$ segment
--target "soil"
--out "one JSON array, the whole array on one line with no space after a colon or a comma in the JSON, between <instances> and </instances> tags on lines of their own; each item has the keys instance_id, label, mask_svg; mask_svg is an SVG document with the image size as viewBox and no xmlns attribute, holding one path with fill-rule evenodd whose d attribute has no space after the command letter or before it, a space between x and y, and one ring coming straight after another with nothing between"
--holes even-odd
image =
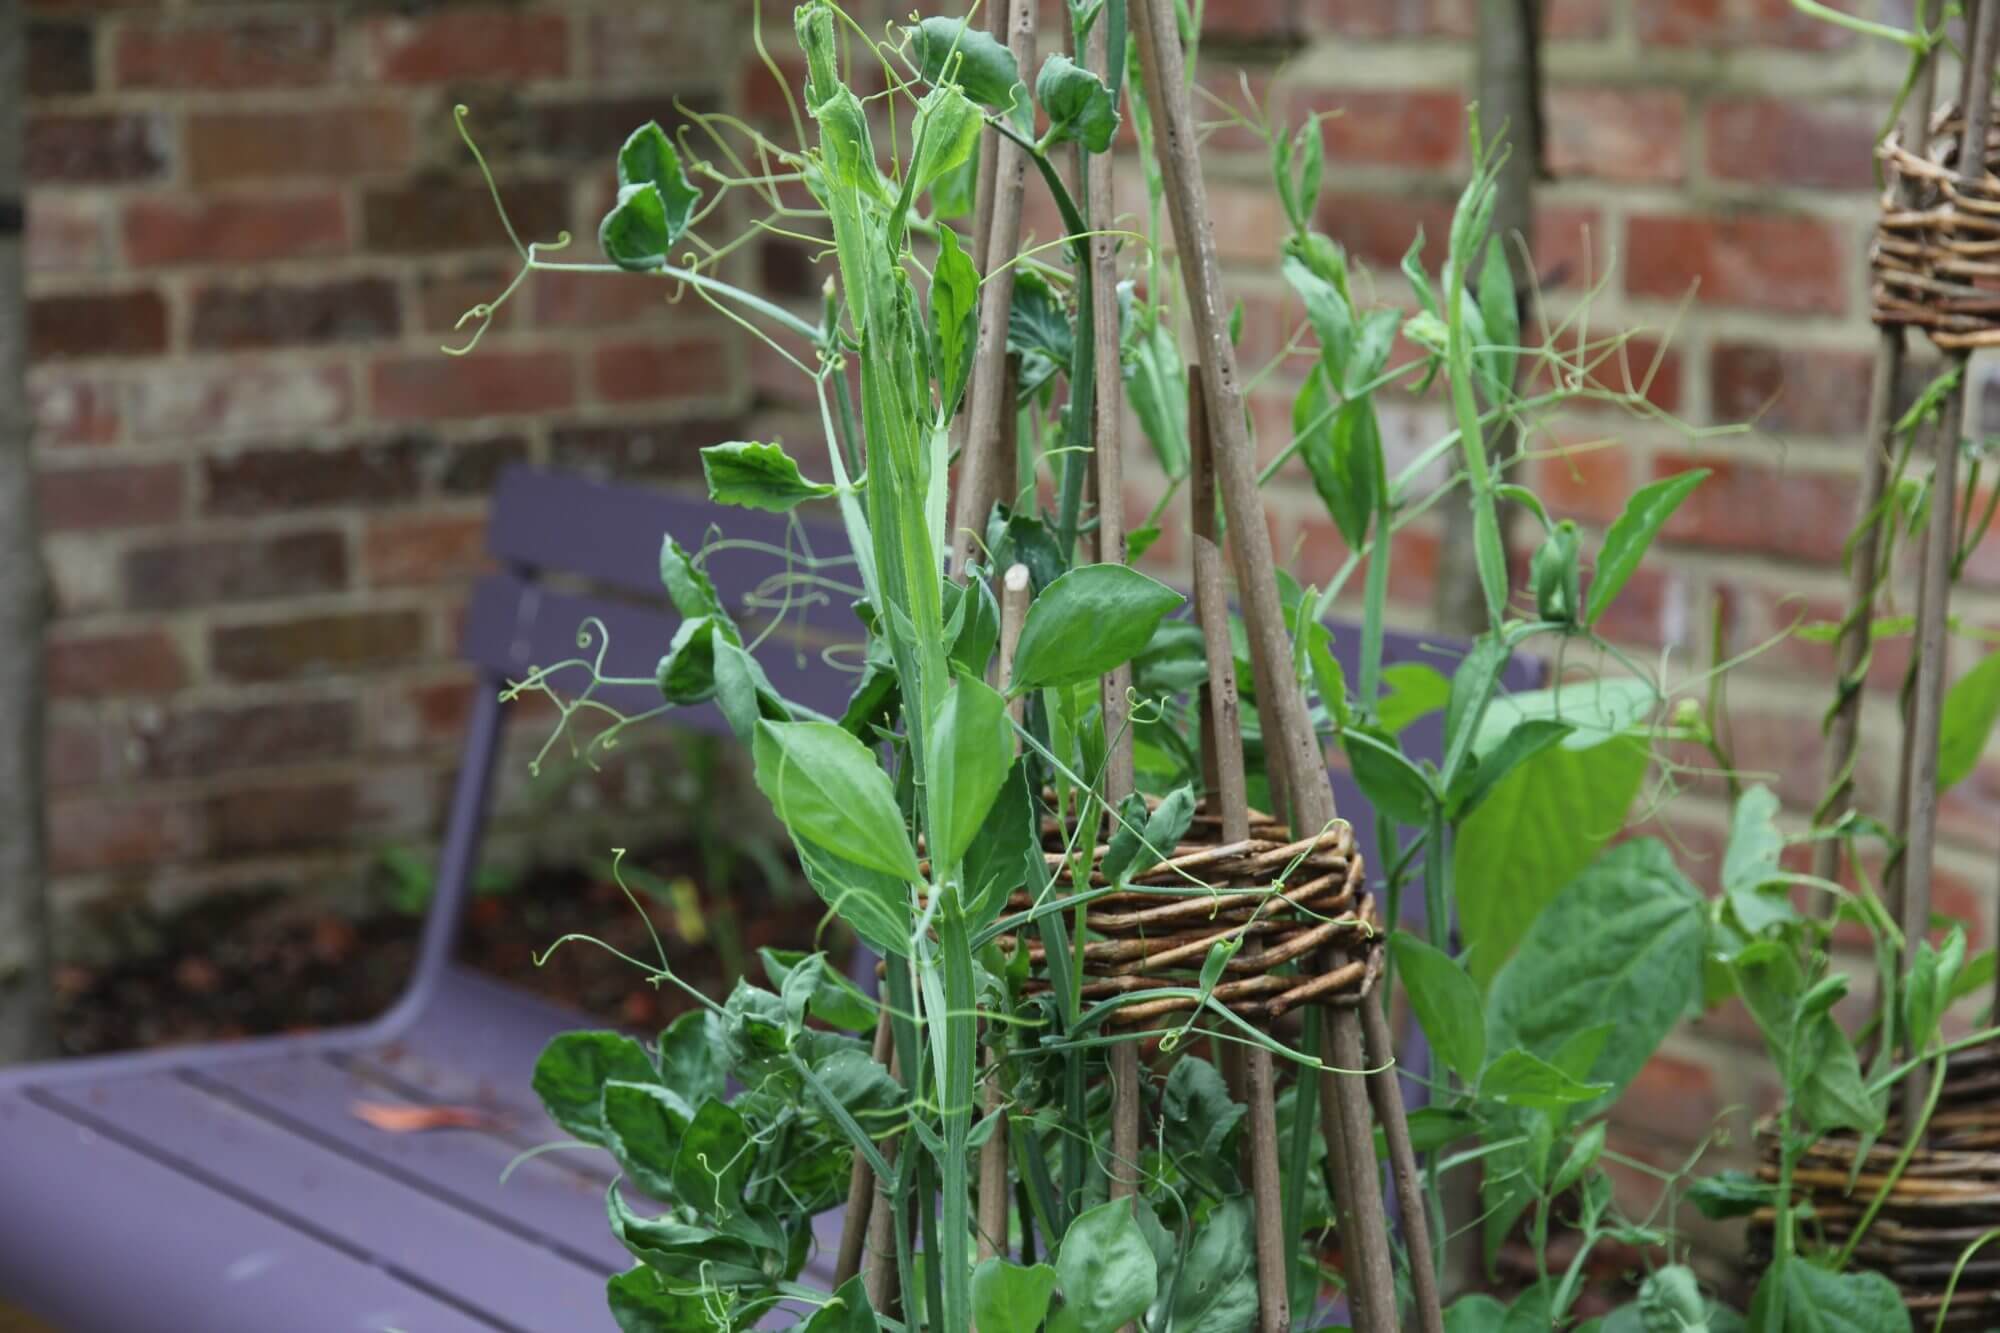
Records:
<instances>
[{"instance_id":1,"label":"soil","mask_svg":"<svg viewBox=\"0 0 2000 1333\"><path fill-rule=\"evenodd\" d=\"M152 925L159 944L142 956L104 967L64 966L58 973L58 1030L64 1052L81 1055L279 1033L362 1022L382 1012L396 999L409 975L422 926L422 913L388 909L358 914L269 895L230 895ZM531 872L502 892L475 897L460 935L459 957L474 967L615 1026L655 1029L692 1002L671 987L655 988L633 964L589 943L567 943L538 967L535 960L564 934L591 934L631 958L657 958L647 923L657 932L675 973L710 995L726 995L740 967L761 982L760 946L810 950L821 913L802 884L781 900L759 881L704 893L686 881L637 895L644 919L610 877L566 867ZM667 847L631 861L657 867L697 864L692 850Z\"/></svg>"}]
</instances>

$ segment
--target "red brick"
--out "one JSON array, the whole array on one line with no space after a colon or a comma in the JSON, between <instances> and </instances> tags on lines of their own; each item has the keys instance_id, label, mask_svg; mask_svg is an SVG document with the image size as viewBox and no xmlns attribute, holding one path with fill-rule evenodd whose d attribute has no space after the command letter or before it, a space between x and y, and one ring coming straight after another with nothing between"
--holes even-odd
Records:
<instances>
[{"instance_id":1,"label":"red brick","mask_svg":"<svg viewBox=\"0 0 2000 1333\"><path fill-rule=\"evenodd\" d=\"M475 306L489 303L508 286L518 267L518 257L509 254L505 262L476 261L462 268L453 264L451 272L422 272L417 279L418 324L424 332L447 335L436 341L453 346L465 344L480 325L479 319L463 319ZM489 334L523 327L528 298L526 292L517 292L514 298L494 312Z\"/></svg>"},{"instance_id":2,"label":"red brick","mask_svg":"<svg viewBox=\"0 0 2000 1333\"><path fill-rule=\"evenodd\" d=\"M1436 585L1441 544L1436 534L1422 527L1410 526L1399 530L1392 539L1389 587L1392 598L1414 604L1428 605Z\"/></svg>"},{"instance_id":3,"label":"red brick","mask_svg":"<svg viewBox=\"0 0 2000 1333\"><path fill-rule=\"evenodd\" d=\"M1724 180L1835 189L1872 190L1874 183L1874 146L1880 115L1875 108L1852 102L1807 102L1779 98L1737 97L1711 101L1706 113L1707 168L1711 175Z\"/></svg>"},{"instance_id":4,"label":"red brick","mask_svg":"<svg viewBox=\"0 0 2000 1333\"><path fill-rule=\"evenodd\" d=\"M1453 209L1452 199L1436 196L1418 196L1407 193L1364 192L1323 194L1317 216L1317 227L1345 246L1352 258L1386 271L1395 269L1421 228L1427 241L1426 265L1434 271L1442 261Z\"/></svg>"},{"instance_id":5,"label":"red brick","mask_svg":"<svg viewBox=\"0 0 2000 1333\"><path fill-rule=\"evenodd\" d=\"M717 81L724 73L730 61L749 52L747 23L742 27L721 20L720 5L703 7L694 5L658 6L642 5L620 6L590 16L586 59L592 76L679 87L689 82ZM804 83L804 66L793 56L774 50L780 69L785 69L795 96ZM774 10L764 13L766 40L773 34ZM747 101L742 110L752 116L760 109ZM771 89L783 117L782 99ZM769 86L772 82L766 70L762 82Z\"/></svg>"},{"instance_id":6,"label":"red brick","mask_svg":"<svg viewBox=\"0 0 2000 1333\"><path fill-rule=\"evenodd\" d=\"M1788 631L1805 625L1837 625L1847 613L1843 598L1808 596L1782 588L1752 592L1752 598L1762 602L1763 622L1758 628L1762 637L1782 636L1773 648L1774 665L1787 665L1814 680L1827 682L1829 689L1835 677L1837 646L1832 643L1806 639ZM1870 688L1888 690L1898 689L1911 658L1911 637L1903 636L1877 638L1870 657L1867 683Z\"/></svg>"},{"instance_id":7,"label":"red brick","mask_svg":"<svg viewBox=\"0 0 2000 1333\"><path fill-rule=\"evenodd\" d=\"M1699 279L1696 299L1700 304L1760 309L1785 313L1841 313L1845 308L1849 254L1839 230L1824 222L1800 216L1748 215L1729 217L1652 215L1630 218L1624 250L1628 294L1665 300L1680 300Z\"/></svg>"},{"instance_id":8,"label":"red brick","mask_svg":"<svg viewBox=\"0 0 2000 1333\"><path fill-rule=\"evenodd\" d=\"M805 119L800 90L806 80L806 66L802 56L772 54L778 74L755 52L748 52L742 59L737 83L739 112L748 122L772 129L787 129L793 112ZM603 62L609 52L594 52L593 61ZM633 12L666 17L663 11L642 11ZM1121 135L1127 126L1121 125Z\"/></svg>"},{"instance_id":9,"label":"red brick","mask_svg":"<svg viewBox=\"0 0 2000 1333\"><path fill-rule=\"evenodd\" d=\"M679 140L682 128L690 123L682 107L705 114L722 108L712 95L677 93L671 96L661 93L609 98L598 95L541 100L520 109L524 147L530 153L596 167L640 125L656 121L668 135Z\"/></svg>"},{"instance_id":10,"label":"red brick","mask_svg":"<svg viewBox=\"0 0 2000 1333\"><path fill-rule=\"evenodd\" d=\"M568 72L568 29L562 14L504 9L461 8L429 13L419 17L392 17L369 20L362 33L366 76L385 83L439 83L457 81L514 81L561 78Z\"/></svg>"},{"instance_id":11,"label":"red brick","mask_svg":"<svg viewBox=\"0 0 2000 1333\"><path fill-rule=\"evenodd\" d=\"M1847 436L1864 429L1869 418L1873 355L1861 350L1810 348L1795 343L1783 346L1744 342L1724 342L1714 345L1710 357L1711 419L1717 423L1752 422L1763 432Z\"/></svg>"},{"instance_id":12,"label":"red brick","mask_svg":"<svg viewBox=\"0 0 2000 1333\"><path fill-rule=\"evenodd\" d=\"M28 326L30 357L36 361L92 357L124 357L160 354L167 346L167 306L161 293L152 289L129 289L107 292L39 296L29 301Z\"/></svg>"},{"instance_id":13,"label":"red brick","mask_svg":"<svg viewBox=\"0 0 2000 1333\"><path fill-rule=\"evenodd\" d=\"M95 81L94 31L89 23L30 20L25 27L26 51L25 87L29 99L37 99L85 95L94 90Z\"/></svg>"},{"instance_id":14,"label":"red brick","mask_svg":"<svg viewBox=\"0 0 2000 1333\"><path fill-rule=\"evenodd\" d=\"M599 345L592 355L592 384L597 395L606 402L625 403L722 396L729 394L731 377L725 346L715 335L664 341L623 341Z\"/></svg>"},{"instance_id":15,"label":"red brick","mask_svg":"<svg viewBox=\"0 0 2000 1333\"><path fill-rule=\"evenodd\" d=\"M557 426L551 430L550 465L620 478L642 476L659 479L699 481L702 476L699 448L741 437L740 423L731 418L699 418Z\"/></svg>"},{"instance_id":16,"label":"red brick","mask_svg":"<svg viewBox=\"0 0 2000 1333\"><path fill-rule=\"evenodd\" d=\"M415 185L387 187L366 192L362 198L363 244L370 251L400 254L432 254L444 251L505 248L509 243L505 227L485 185ZM567 184L556 180L506 182L501 189L515 229L526 241L549 240L568 227L569 203Z\"/></svg>"},{"instance_id":17,"label":"red brick","mask_svg":"<svg viewBox=\"0 0 2000 1333\"><path fill-rule=\"evenodd\" d=\"M1595 87L1557 87L1548 93L1544 150L1546 167L1558 178L1583 177L1622 182L1673 182L1685 178L1686 101L1679 92Z\"/></svg>"},{"instance_id":18,"label":"red brick","mask_svg":"<svg viewBox=\"0 0 2000 1333\"><path fill-rule=\"evenodd\" d=\"M121 184L158 178L167 172L172 134L165 118L155 113L116 113L42 114L28 116L25 131L25 173L30 184Z\"/></svg>"},{"instance_id":19,"label":"red brick","mask_svg":"<svg viewBox=\"0 0 2000 1333\"><path fill-rule=\"evenodd\" d=\"M1303 0L1301 17L1308 32L1333 34L1345 37L1375 39L1434 35L1437 25L1436 0Z\"/></svg>"},{"instance_id":20,"label":"red brick","mask_svg":"<svg viewBox=\"0 0 2000 1333\"><path fill-rule=\"evenodd\" d=\"M1336 89L1317 90L1294 99L1291 120L1300 123L1309 112L1326 113L1320 125L1329 161L1402 167L1417 170L1444 170L1462 161L1467 140L1465 96L1457 89L1400 89L1380 90Z\"/></svg>"},{"instance_id":21,"label":"red brick","mask_svg":"<svg viewBox=\"0 0 2000 1333\"><path fill-rule=\"evenodd\" d=\"M344 179L364 173L397 171L409 165L414 144L409 108L395 105L357 104L301 110L220 111L190 113L185 129L187 169L190 184L197 188L239 182L311 178Z\"/></svg>"},{"instance_id":22,"label":"red brick","mask_svg":"<svg viewBox=\"0 0 2000 1333\"><path fill-rule=\"evenodd\" d=\"M482 350L461 358L435 353L377 361L370 369L371 399L376 416L393 419L440 419L554 411L569 406L575 399L575 378L570 358L565 351L495 352Z\"/></svg>"},{"instance_id":23,"label":"red brick","mask_svg":"<svg viewBox=\"0 0 2000 1333\"><path fill-rule=\"evenodd\" d=\"M347 840L359 801L351 782L320 782L279 787L260 785L215 796L205 805L212 855L224 858L270 855L339 845Z\"/></svg>"},{"instance_id":24,"label":"red brick","mask_svg":"<svg viewBox=\"0 0 2000 1333\"><path fill-rule=\"evenodd\" d=\"M601 328L611 325L651 320L657 322L677 316L666 303L673 290L669 283L639 275L553 272L536 274L533 280L533 324L539 327L572 327ZM807 292L785 294L817 297L823 275L814 272Z\"/></svg>"},{"instance_id":25,"label":"red brick","mask_svg":"<svg viewBox=\"0 0 2000 1333\"><path fill-rule=\"evenodd\" d=\"M51 696L59 698L96 698L125 695L166 695L182 689L188 681L188 670L180 650L162 629L149 629L90 636L59 633L49 641L46 654L47 685Z\"/></svg>"},{"instance_id":26,"label":"red brick","mask_svg":"<svg viewBox=\"0 0 2000 1333\"><path fill-rule=\"evenodd\" d=\"M206 838L200 810L189 804L167 800L117 801L85 798L53 801L48 808L50 871L59 875L123 869L147 869L193 858L202 852Z\"/></svg>"},{"instance_id":27,"label":"red brick","mask_svg":"<svg viewBox=\"0 0 2000 1333\"><path fill-rule=\"evenodd\" d=\"M295 365L241 362L216 366L178 365L153 372L135 382L127 401L133 435L142 439L196 437L207 443L219 437L272 432L294 433L340 424L352 415L355 393L352 377L344 365Z\"/></svg>"},{"instance_id":28,"label":"red brick","mask_svg":"<svg viewBox=\"0 0 2000 1333\"><path fill-rule=\"evenodd\" d=\"M261 448L207 457L201 461L205 514L252 515L333 506L379 505L414 501L422 490L418 460L441 449L435 440L416 433L381 441L348 444L331 448Z\"/></svg>"},{"instance_id":29,"label":"red brick","mask_svg":"<svg viewBox=\"0 0 2000 1333\"><path fill-rule=\"evenodd\" d=\"M1613 641L1655 649L1666 647L1681 649L1688 648L1693 594L1687 574L1671 562L1654 558L1635 571L1593 627ZM1591 576L1587 574L1583 583L1587 593Z\"/></svg>"},{"instance_id":30,"label":"red brick","mask_svg":"<svg viewBox=\"0 0 2000 1333\"><path fill-rule=\"evenodd\" d=\"M195 91L221 91L252 88L293 88L326 83L332 74L337 33L330 17L199 18L123 24L118 30L113 63L117 83L128 88Z\"/></svg>"},{"instance_id":31,"label":"red brick","mask_svg":"<svg viewBox=\"0 0 2000 1333\"><path fill-rule=\"evenodd\" d=\"M199 350L232 350L261 347L392 340L401 328L400 301L396 284L388 278L368 277L309 284L213 285L195 291L189 330L190 345Z\"/></svg>"},{"instance_id":32,"label":"red brick","mask_svg":"<svg viewBox=\"0 0 2000 1333\"><path fill-rule=\"evenodd\" d=\"M1592 327L1584 332L1587 340L1582 349L1577 346L1575 329L1559 336L1550 354L1561 359L1564 389L1581 386L1604 393L1640 399L1664 411L1676 411L1681 400L1681 358L1677 349L1662 346L1656 339L1635 335L1626 336L1621 345L1613 345L1614 331ZM1526 381L1533 393L1548 393L1555 387L1549 363L1537 360ZM1578 399L1571 407L1585 411L1597 405L1589 399ZM1537 331L1531 326L1529 336Z\"/></svg>"},{"instance_id":33,"label":"red brick","mask_svg":"<svg viewBox=\"0 0 2000 1333\"><path fill-rule=\"evenodd\" d=\"M105 780L117 767L110 740L102 729L89 723L56 719L48 722L45 729L44 778L51 789L61 790L94 784Z\"/></svg>"},{"instance_id":34,"label":"red brick","mask_svg":"<svg viewBox=\"0 0 2000 1333\"><path fill-rule=\"evenodd\" d=\"M427 649L424 615L415 610L382 610L307 617L282 621L220 626L211 633L211 660L218 678L239 682L273 681L366 671L424 659Z\"/></svg>"},{"instance_id":35,"label":"red brick","mask_svg":"<svg viewBox=\"0 0 2000 1333\"><path fill-rule=\"evenodd\" d=\"M1612 443L1597 447L1580 447L1548 453L1533 461L1532 486L1554 517L1567 517L1605 527L1619 516L1632 489L1630 450L1620 444ZM1521 529L1532 542L1540 524L1524 518Z\"/></svg>"},{"instance_id":36,"label":"red brick","mask_svg":"<svg viewBox=\"0 0 2000 1333\"><path fill-rule=\"evenodd\" d=\"M1829 562L1837 559L1846 536L1853 507L1852 477L1771 468L1754 462L1728 458L1694 458L1666 453L1654 460L1653 477L1660 478L1700 466L1714 473L1694 490L1666 526L1667 539L1696 545Z\"/></svg>"},{"instance_id":37,"label":"red brick","mask_svg":"<svg viewBox=\"0 0 2000 1333\"><path fill-rule=\"evenodd\" d=\"M249 264L281 259L324 256L345 252L350 242L343 204L338 194L328 192L292 196L218 195L140 198L128 205L122 221L126 260L136 266L206 263Z\"/></svg>"},{"instance_id":38,"label":"red brick","mask_svg":"<svg viewBox=\"0 0 2000 1333\"><path fill-rule=\"evenodd\" d=\"M106 200L101 194L57 193L53 191L31 194L26 204L25 266L33 274L102 271L110 266L109 235Z\"/></svg>"},{"instance_id":39,"label":"red brick","mask_svg":"<svg viewBox=\"0 0 2000 1333\"><path fill-rule=\"evenodd\" d=\"M229 771L336 759L354 753L359 732L358 709L350 698L296 698L267 703L198 706L176 709L159 718L136 724L128 749L136 775L151 779L194 779Z\"/></svg>"},{"instance_id":40,"label":"red brick","mask_svg":"<svg viewBox=\"0 0 2000 1333\"><path fill-rule=\"evenodd\" d=\"M183 469L177 462L44 469L38 474L37 511L46 531L94 531L147 526L171 522L180 517L183 507Z\"/></svg>"},{"instance_id":41,"label":"red brick","mask_svg":"<svg viewBox=\"0 0 2000 1333\"><path fill-rule=\"evenodd\" d=\"M1850 43L1854 35L1848 30L1803 14L1786 0L1648 0L1636 7L1641 43L1722 48L1749 46L1775 46L1822 51Z\"/></svg>"},{"instance_id":42,"label":"red brick","mask_svg":"<svg viewBox=\"0 0 2000 1333\"><path fill-rule=\"evenodd\" d=\"M1693 1144L1704 1140L1723 1107L1711 1069L1702 1063L1665 1052L1656 1053L1635 1078L1612 1116L1621 1125L1638 1128L1676 1143Z\"/></svg>"},{"instance_id":43,"label":"red brick","mask_svg":"<svg viewBox=\"0 0 2000 1333\"><path fill-rule=\"evenodd\" d=\"M1202 9L1203 36L1226 41L1264 43L1290 40L1298 34L1301 0L1232 0L1232 3L1208 5Z\"/></svg>"},{"instance_id":44,"label":"red brick","mask_svg":"<svg viewBox=\"0 0 2000 1333\"><path fill-rule=\"evenodd\" d=\"M311 531L256 538L213 538L131 548L122 561L127 604L136 610L167 611L227 603L270 600L336 591L346 586L348 567L346 544L339 532Z\"/></svg>"},{"instance_id":45,"label":"red brick","mask_svg":"<svg viewBox=\"0 0 2000 1333\"><path fill-rule=\"evenodd\" d=\"M30 376L28 391L29 409L37 444L52 446L98 445L113 442L118 436L121 418L114 388L98 380L54 375L38 372Z\"/></svg>"},{"instance_id":46,"label":"red brick","mask_svg":"<svg viewBox=\"0 0 2000 1333\"><path fill-rule=\"evenodd\" d=\"M1580 289L1593 283L1606 272L1605 230L1600 213L1593 208L1563 205L1547 205L1536 208L1532 255L1539 285L1544 290Z\"/></svg>"},{"instance_id":47,"label":"red brick","mask_svg":"<svg viewBox=\"0 0 2000 1333\"><path fill-rule=\"evenodd\" d=\"M489 568L485 542L486 524L483 514L422 514L380 519L370 523L362 537L362 565L367 583L376 587L430 584L465 579Z\"/></svg>"}]
</instances>

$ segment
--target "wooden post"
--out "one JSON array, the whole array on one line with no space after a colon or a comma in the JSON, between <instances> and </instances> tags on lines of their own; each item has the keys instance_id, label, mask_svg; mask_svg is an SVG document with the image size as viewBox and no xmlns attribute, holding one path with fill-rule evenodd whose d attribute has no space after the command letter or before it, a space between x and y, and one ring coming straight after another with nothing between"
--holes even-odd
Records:
<instances>
[{"instance_id":1,"label":"wooden post","mask_svg":"<svg viewBox=\"0 0 2000 1333\"><path fill-rule=\"evenodd\" d=\"M837 1258L834 1283L836 1287L858 1274L869 1229L869 1221L874 1201L875 1181L873 1169L864 1155L856 1151L850 1175L850 1185ZM882 1000L871 1053L878 1064L887 1065L891 1063L892 1031L886 1000Z\"/></svg>"},{"instance_id":2,"label":"wooden post","mask_svg":"<svg viewBox=\"0 0 2000 1333\"><path fill-rule=\"evenodd\" d=\"M1360 1002L1365 1057L1373 1071L1369 1076L1369 1089L1377 1121L1382 1126L1401 1213L1418 1328L1425 1333L1443 1333L1442 1301L1424 1191L1408 1127L1404 1103L1395 1067L1393 1038L1380 1003L1370 994Z\"/></svg>"},{"instance_id":3,"label":"wooden post","mask_svg":"<svg viewBox=\"0 0 2000 1333\"><path fill-rule=\"evenodd\" d=\"M871 1308L879 1313L894 1314L899 1306L896 1254L896 1202L889 1182L878 1177L874 1181L874 1199L868 1211L867 1240L867 1263L864 1280L864 1289ZM896 1165L901 1136L882 1140L880 1147L885 1162L892 1167ZM900 1058L892 1049L889 1064L892 1077L899 1074Z\"/></svg>"}]
</instances>

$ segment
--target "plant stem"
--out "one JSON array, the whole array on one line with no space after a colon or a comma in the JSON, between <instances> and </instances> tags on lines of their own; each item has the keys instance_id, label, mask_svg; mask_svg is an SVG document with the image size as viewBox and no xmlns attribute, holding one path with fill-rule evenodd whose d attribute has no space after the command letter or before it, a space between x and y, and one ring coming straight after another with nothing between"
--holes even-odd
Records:
<instances>
[{"instance_id":1,"label":"plant stem","mask_svg":"<svg viewBox=\"0 0 2000 1333\"><path fill-rule=\"evenodd\" d=\"M1927 1129L1942 1092L1947 1061L1941 1054L1936 1060L1928 1085L1920 1117L1914 1125L1905 1125L1904 1142L1896 1160L1836 1257L1834 1267L1837 1271L1845 1268L1862 1238L1904 1173Z\"/></svg>"}]
</instances>

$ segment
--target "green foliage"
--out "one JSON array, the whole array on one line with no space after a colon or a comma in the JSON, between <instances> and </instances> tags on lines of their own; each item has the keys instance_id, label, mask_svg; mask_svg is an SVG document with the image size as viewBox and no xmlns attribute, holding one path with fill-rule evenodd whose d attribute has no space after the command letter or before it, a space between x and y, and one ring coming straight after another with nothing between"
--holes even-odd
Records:
<instances>
[{"instance_id":1,"label":"green foliage","mask_svg":"<svg viewBox=\"0 0 2000 1333\"><path fill-rule=\"evenodd\" d=\"M1108 151L1120 121L1116 97L1102 80L1061 53L1049 55L1036 80L1035 99L1050 122L1043 140L1044 147L1075 139L1093 154Z\"/></svg>"},{"instance_id":2,"label":"green foliage","mask_svg":"<svg viewBox=\"0 0 2000 1333\"><path fill-rule=\"evenodd\" d=\"M553 1120L566 1131L585 1142L605 1145L608 1134L603 1117L604 1087L611 1082L653 1083L658 1078L653 1064L642 1046L628 1037L610 1032L571 1032L553 1038L537 1060L532 1085Z\"/></svg>"},{"instance_id":3,"label":"green foliage","mask_svg":"<svg viewBox=\"0 0 2000 1333\"><path fill-rule=\"evenodd\" d=\"M1977 765L2000 714L2000 653L1989 654L1954 683L1945 695L1941 714L1937 782L1939 792L1947 791L1969 776Z\"/></svg>"},{"instance_id":4,"label":"green foliage","mask_svg":"<svg viewBox=\"0 0 2000 1333\"><path fill-rule=\"evenodd\" d=\"M850 733L828 722L775 723L766 721L758 724L753 749L756 781L794 837L809 841L852 863L910 882L922 879L889 780L866 749Z\"/></svg>"},{"instance_id":5,"label":"green foliage","mask_svg":"<svg viewBox=\"0 0 2000 1333\"><path fill-rule=\"evenodd\" d=\"M1912 1327L1909 1311L1895 1285L1879 1273L1859 1272L1836 1274L1798 1258L1776 1261L1759 1284L1749 1312L1749 1326L1761 1333L1909 1333Z\"/></svg>"},{"instance_id":6,"label":"green foliage","mask_svg":"<svg viewBox=\"0 0 2000 1333\"><path fill-rule=\"evenodd\" d=\"M1597 559L1584 619L1594 625L1630 579L1657 534L1690 493L1711 474L1706 468L1679 473L1646 485L1634 493L1606 535Z\"/></svg>"},{"instance_id":7,"label":"green foliage","mask_svg":"<svg viewBox=\"0 0 2000 1333\"><path fill-rule=\"evenodd\" d=\"M1045 1263L1025 1268L995 1256L981 1262L972 1278L973 1310L977 1328L983 1333L1033 1333L1040 1329L1058 1282L1057 1270Z\"/></svg>"},{"instance_id":8,"label":"green foliage","mask_svg":"<svg viewBox=\"0 0 2000 1333\"><path fill-rule=\"evenodd\" d=\"M831 495L836 489L830 485L805 481L796 463L780 445L749 442L732 442L702 448L702 465L710 496L716 503L774 512L788 512L802 502Z\"/></svg>"},{"instance_id":9,"label":"green foliage","mask_svg":"<svg viewBox=\"0 0 2000 1333\"><path fill-rule=\"evenodd\" d=\"M702 193L688 181L674 146L656 121L647 123L629 137L617 158L619 190L615 205L600 224L600 244L609 258L620 267L639 272L666 266L673 246L686 229Z\"/></svg>"},{"instance_id":10,"label":"green foliage","mask_svg":"<svg viewBox=\"0 0 2000 1333\"><path fill-rule=\"evenodd\" d=\"M929 17L908 29L912 55L926 81L935 84L947 82L956 84L972 101L1003 111L1011 105L1021 75L1013 52L979 26L962 18Z\"/></svg>"},{"instance_id":11,"label":"green foliage","mask_svg":"<svg viewBox=\"0 0 2000 1333\"><path fill-rule=\"evenodd\" d=\"M1100 564L1079 567L1058 577L1033 600L1024 624L1009 685L1010 693L1089 681L1128 661L1145 649L1161 619L1184 600L1181 594L1125 565Z\"/></svg>"},{"instance_id":12,"label":"green foliage","mask_svg":"<svg viewBox=\"0 0 2000 1333\"><path fill-rule=\"evenodd\" d=\"M1392 953L1414 1009L1430 1043L1451 1070L1467 1081L1476 1082L1485 1063L1487 1043L1478 987L1449 956L1404 931L1391 937Z\"/></svg>"},{"instance_id":13,"label":"green foliage","mask_svg":"<svg viewBox=\"0 0 2000 1333\"><path fill-rule=\"evenodd\" d=\"M1070 1224L1055 1259L1063 1303L1051 1322L1051 1333L1110 1333L1145 1311L1156 1299L1158 1275L1155 1257L1135 1219L1131 1203L1122 1200L1106 1202L1079 1214Z\"/></svg>"}]
</instances>

